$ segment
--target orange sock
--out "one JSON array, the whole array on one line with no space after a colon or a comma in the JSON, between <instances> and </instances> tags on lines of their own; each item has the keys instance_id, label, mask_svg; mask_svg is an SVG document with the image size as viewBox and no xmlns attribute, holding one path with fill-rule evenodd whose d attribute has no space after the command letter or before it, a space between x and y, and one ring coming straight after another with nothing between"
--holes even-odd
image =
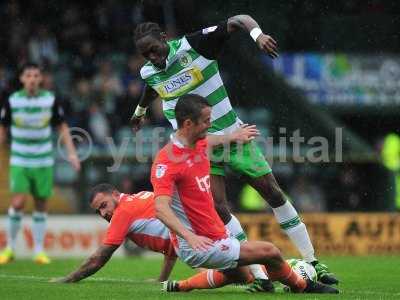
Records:
<instances>
[{"instance_id":1,"label":"orange sock","mask_svg":"<svg viewBox=\"0 0 400 300\"><path fill-rule=\"evenodd\" d=\"M208 270L197 274L185 280L179 281L179 287L180 291L190 291L194 289L211 289L221 287L227 284L228 280L226 276L221 272L214 270Z\"/></svg>"},{"instance_id":2,"label":"orange sock","mask_svg":"<svg viewBox=\"0 0 400 300\"><path fill-rule=\"evenodd\" d=\"M299 292L303 291L306 287L307 283L306 282L302 277L292 270L292 269L286 261L284 261L281 265L281 267L279 271L270 271L268 272L269 278L273 281L278 281L288 286L294 291Z\"/></svg>"}]
</instances>

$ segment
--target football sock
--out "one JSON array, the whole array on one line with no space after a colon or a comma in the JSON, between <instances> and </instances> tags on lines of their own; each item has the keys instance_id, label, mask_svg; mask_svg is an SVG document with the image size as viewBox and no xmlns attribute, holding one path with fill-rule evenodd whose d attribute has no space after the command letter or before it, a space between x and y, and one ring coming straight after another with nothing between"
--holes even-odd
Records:
<instances>
[{"instance_id":1,"label":"football sock","mask_svg":"<svg viewBox=\"0 0 400 300\"><path fill-rule=\"evenodd\" d=\"M225 274L219 271L210 269L199 273L187 279L178 282L179 288L180 291L184 291L188 292L194 289L209 289L218 288L226 285L232 283ZM254 279L252 275L248 274L247 282L252 282Z\"/></svg>"},{"instance_id":2,"label":"football sock","mask_svg":"<svg viewBox=\"0 0 400 300\"><path fill-rule=\"evenodd\" d=\"M18 211L17 211L12 207L11 206L8 210L8 216L7 237L7 246L11 248L14 252L15 251L16 245L16 240L19 229L20 231L21 225L21 221L23 214L22 212Z\"/></svg>"},{"instance_id":3,"label":"football sock","mask_svg":"<svg viewBox=\"0 0 400 300\"><path fill-rule=\"evenodd\" d=\"M299 275L295 272L293 270L285 260L281 265L280 269L275 271L268 271L269 276L272 281L278 281L285 285L289 286L294 292L300 292L304 290L306 288L307 284L305 280Z\"/></svg>"},{"instance_id":4,"label":"football sock","mask_svg":"<svg viewBox=\"0 0 400 300\"><path fill-rule=\"evenodd\" d=\"M40 212L33 212L32 217L33 222L32 226L32 230L34 245L34 253L37 254L43 251L44 239L46 231L47 215L46 213Z\"/></svg>"},{"instance_id":5,"label":"football sock","mask_svg":"<svg viewBox=\"0 0 400 300\"><path fill-rule=\"evenodd\" d=\"M277 208L273 208L273 212L282 229L284 230L291 240L293 242L305 261L310 263L316 260L313 247L305 225L301 220L295 209L289 201L285 201L287 202L283 205Z\"/></svg>"},{"instance_id":6,"label":"football sock","mask_svg":"<svg viewBox=\"0 0 400 300\"><path fill-rule=\"evenodd\" d=\"M242 242L247 241L247 237L239 221L235 216L231 214L231 219L225 226L229 233L231 237L235 237L237 239L242 243ZM266 279L268 278L266 274L260 265L249 265L250 270L254 277L258 279Z\"/></svg>"}]
</instances>

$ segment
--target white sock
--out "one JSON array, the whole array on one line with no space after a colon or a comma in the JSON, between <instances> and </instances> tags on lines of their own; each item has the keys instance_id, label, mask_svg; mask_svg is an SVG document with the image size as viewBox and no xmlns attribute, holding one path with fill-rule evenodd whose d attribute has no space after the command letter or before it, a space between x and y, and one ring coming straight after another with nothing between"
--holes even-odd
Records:
<instances>
[{"instance_id":1,"label":"white sock","mask_svg":"<svg viewBox=\"0 0 400 300\"><path fill-rule=\"evenodd\" d=\"M242 242L247 240L247 237L239 221L235 216L231 214L231 219L225 226L228 232L230 237L233 237L239 240L239 242Z\"/></svg>"},{"instance_id":2,"label":"white sock","mask_svg":"<svg viewBox=\"0 0 400 300\"><path fill-rule=\"evenodd\" d=\"M34 245L34 253L37 254L43 251L45 232L46 234L47 213L39 212L33 212L32 217L32 230Z\"/></svg>"},{"instance_id":3,"label":"white sock","mask_svg":"<svg viewBox=\"0 0 400 300\"><path fill-rule=\"evenodd\" d=\"M240 243L247 241L247 237L239 221L235 216L231 214L231 219L225 226L226 230L227 229L230 236L235 238L239 240ZM260 265L255 264L253 265L249 265L250 270L254 277L258 279L268 279L267 275L265 273Z\"/></svg>"},{"instance_id":4,"label":"white sock","mask_svg":"<svg viewBox=\"0 0 400 300\"><path fill-rule=\"evenodd\" d=\"M7 246L11 248L14 252L16 248L16 240L19 229L20 231L21 225L21 221L23 214L22 212L18 211L17 212L14 208L10 207L8 210L8 216L7 237Z\"/></svg>"},{"instance_id":5,"label":"white sock","mask_svg":"<svg viewBox=\"0 0 400 300\"><path fill-rule=\"evenodd\" d=\"M292 204L288 200L284 205L272 209L275 216L280 226L287 234L291 240L295 245L305 261L307 262L311 262L316 260L313 247L305 225L301 220Z\"/></svg>"}]
</instances>

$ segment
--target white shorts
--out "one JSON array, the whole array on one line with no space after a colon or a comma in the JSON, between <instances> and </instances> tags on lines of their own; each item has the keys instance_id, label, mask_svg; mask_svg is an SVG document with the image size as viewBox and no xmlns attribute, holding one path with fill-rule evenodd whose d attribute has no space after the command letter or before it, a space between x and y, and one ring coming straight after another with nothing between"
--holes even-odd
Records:
<instances>
[{"instance_id":1,"label":"white shorts","mask_svg":"<svg viewBox=\"0 0 400 300\"><path fill-rule=\"evenodd\" d=\"M177 237L178 243L179 248L175 247L176 252L178 257L184 262L193 268L203 267L203 268L223 270L228 269L236 268L238 263L240 252L240 242L235 238L228 237L228 238L219 240L214 242L214 244L207 249L202 251L198 250L196 251L192 249L184 239Z\"/></svg>"}]
</instances>

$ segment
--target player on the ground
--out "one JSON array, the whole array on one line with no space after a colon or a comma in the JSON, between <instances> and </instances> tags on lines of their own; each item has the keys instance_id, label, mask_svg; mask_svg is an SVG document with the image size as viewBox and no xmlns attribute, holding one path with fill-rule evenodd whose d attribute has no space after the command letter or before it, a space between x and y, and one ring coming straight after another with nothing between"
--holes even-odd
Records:
<instances>
[{"instance_id":1,"label":"player on the ground","mask_svg":"<svg viewBox=\"0 0 400 300\"><path fill-rule=\"evenodd\" d=\"M178 128L174 109L179 97L186 94L197 94L205 97L212 108L211 121L211 126L208 132L211 136L230 132L236 128L242 123L232 108L227 92L220 76L217 61L222 49L231 34L239 30L247 31L261 50L267 53L273 58L277 57L277 45L272 37L263 33L254 19L246 15L238 15L218 24L175 40L166 41L166 36L157 23L141 23L135 30L135 41L138 51L148 60L141 70L141 77L146 81L146 89L132 117L132 123L135 130L140 129L147 107L159 95L163 101L163 110L166 117L171 123L174 129ZM325 265L319 262L315 256L314 250L305 225L301 220L295 209L287 199L276 181L271 169L262 153L255 143L245 144L241 150L234 143L229 150L227 164L257 190L270 205L279 224L289 237L301 254L304 260L310 263L316 268L320 281L330 284L339 282ZM211 187L218 214L221 218L229 231L241 241L246 240L246 236L238 220L230 214L226 198L224 165L220 159L227 157L223 147L214 148L211 171ZM251 269L257 278L265 278L261 269L255 267Z\"/></svg>"},{"instance_id":2,"label":"player on the ground","mask_svg":"<svg viewBox=\"0 0 400 300\"><path fill-rule=\"evenodd\" d=\"M47 217L47 199L51 196L53 187L53 167L54 163L52 139L52 126L56 127L67 149L69 161L76 171L80 171L80 163L67 124L64 119L64 112L59 102L52 92L40 88L42 77L41 71L38 65L30 63L22 67L20 78L23 88L11 94L7 100L3 100L0 117L0 144L5 142L7 135L6 129L10 127L11 144L10 167L10 189L13 194L8 212L7 247L0 255L0 264L5 264L13 260L15 251L17 234L21 226L21 221L26 200L28 195L32 195L34 202L34 211L32 215L32 229L34 245L34 262L41 264L49 264L50 260L43 249Z\"/></svg>"},{"instance_id":3,"label":"player on the ground","mask_svg":"<svg viewBox=\"0 0 400 300\"><path fill-rule=\"evenodd\" d=\"M206 99L197 95L184 95L178 101L175 108L175 113L178 129L171 138L171 142L161 149L152 165L151 180L154 189L156 216L170 229L172 242L179 258L192 267L201 267L223 271L226 277L232 270L240 266L255 264L264 264L270 275L296 292L337 293L338 289L310 280L304 280L301 276L294 272L282 257L278 248L269 242L253 241L247 241L240 244L237 238L229 237L222 221L215 210L210 185L210 164L207 153L208 148L220 143L219 138L214 136L207 136L207 132L211 124L211 108ZM260 279L264 291L274 291L273 285L269 279ZM169 291L180 291L179 285L167 282L165 287Z\"/></svg>"},{"instance_id":4,"label":"player on the ground","mask_svg":"<svg viewBox=\"0 0 400 300\"><path fill-rule=\"evenodd\" d=\"M74 272L63 278L55 280L58 282L68 283L77 282L95 273L103 267L126 238L131 240L140 247L164 254L164 263L158 280L162 281L167 280L176 262L176 254L170 241L169 230L155 216L154 197L152 192L144 191L131 195L121 193L109 184L100 184L93 188L90 198L90 205L99 215L110 223L105 237L100 247Z\"/></svg>"},{"instance_id":5,"label":"player on the ground","mask_svg":"<svg viewBox=\"0 0 400 300\"><path fill-rule=\"evenodd\" d=\"M103 267L126 238L130 239L140 247L153 251L164 254L164 262L158 280L162 282L167 280L175 264L177 256L171 242L168 228L155 217L155 207L154 194L149 191L143 191L132 195L120 193L116 188L105 182L94 187L91 192L90 201L90 205L99 215L110 223L105 237L102 244L77 270L62 278L56 278L51 280L52 282L67 283L73 283L84 279L94 274ZM187 291L195 289L209 289L219 287L231 283L251 283L254 279L247 268L242 268L227 278L217 270L209 270L201 272L181 282L181 289Z\"/></svg>"}]
</instances>

